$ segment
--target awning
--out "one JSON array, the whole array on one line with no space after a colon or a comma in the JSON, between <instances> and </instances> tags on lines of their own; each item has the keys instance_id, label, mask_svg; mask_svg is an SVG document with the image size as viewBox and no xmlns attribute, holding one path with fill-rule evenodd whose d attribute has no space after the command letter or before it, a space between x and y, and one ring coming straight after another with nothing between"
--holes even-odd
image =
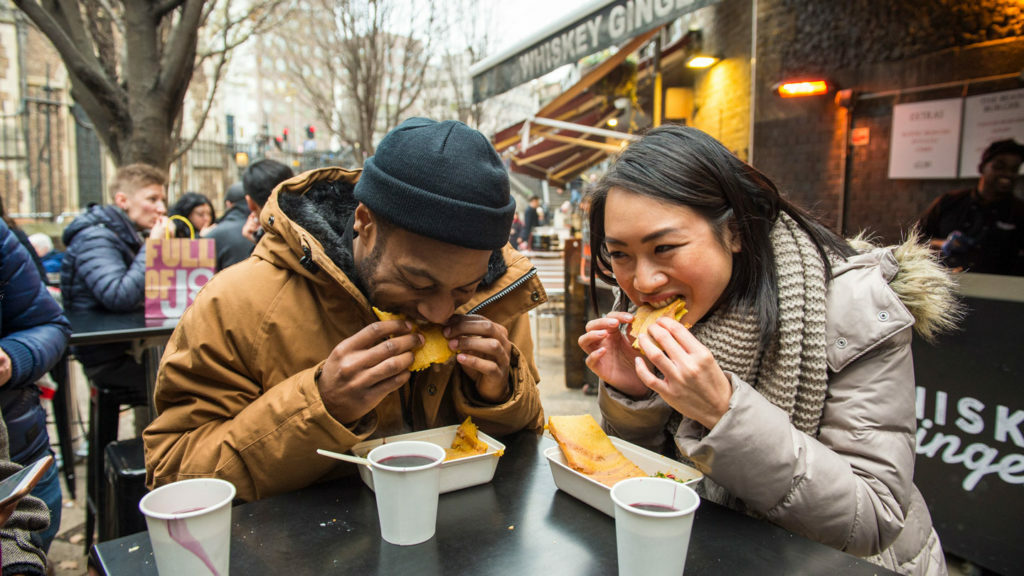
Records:
<instances>
[{"instance_id":1,"label":"awning","mask_svg":"<svg viewBox=\"0 0 1024 576\"><path fill-rule=\"evenodd\" d=\"M498 152L508 160L510 170L564 187L581 173L619 151L638 136L628 133L629 126L623 126L621 131L606 129L607 121L623 112L614 105L615 95L605 89L617 72L622 70L625 59L647 43L659 30L655 29L633 39L613 56L590 71L575 85L541 109L533 116L497 132L492 140ZM681 63L687 40L683 38L662 50L661 62L673 70L671 85L680 85L693 81ZM641 88L637 104L641 110L649 107L650 99L644 85L651 82L651 60L646 58L637 65L635 81Z\"/></svg>"},{"instance_id":2,"label":"awning","mask_svg":"<svg viewBox=\"0 0 1024 576\"><path fill-rule=\"evenodd\" d=\"M660 28L648 32L633 39L613 56L590 71L576 84L538 111L534 116L497 132L492 139L496 150L508 159L511 170L563 187L582 172L620 150L629 141L637 138L632 134L602 128L610 118L617 116L621 111L614 106L614 96L606 91L588 90L616 70L628 56L644 45L658 32Z\"/></svg>"}]
</instances>

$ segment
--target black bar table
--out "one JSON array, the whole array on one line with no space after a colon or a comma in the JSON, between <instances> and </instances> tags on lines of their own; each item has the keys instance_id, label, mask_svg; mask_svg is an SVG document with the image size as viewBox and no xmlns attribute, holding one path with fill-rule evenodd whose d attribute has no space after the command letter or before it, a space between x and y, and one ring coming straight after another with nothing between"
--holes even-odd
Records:
<instances>
[{"instance_id":1,"label":"black bar table","mask_svg":"<svg viewBox=\"0 0 1024 576\"><path fill-rule=\"evenodd\" d=\"M552 440L527 432L502 439L507 447L492 482L440 496L436 536L422 544L403 548L381 540L374 496L354 472L352 476L235 507L232 516L231 573L245 575L286 574L293 576L321 574L440 575L573 575L615 574L617 561L614 520L555 487L543 450L555 444ZM772 525L704 501L696 514L686 567L687 575L856 574L874 575L891 573L884 569ZM90 552L90 565L107 575L157 575L148 533L143 532L95 545ZM314 445L309 447L310 458L317 458Z\"/></svg>"},{"instance_id":2,"label":"black bar table","mask_svg":"<svg viewBox=\"0 0 1024 576\"><path fill-rule=\"evenodd\" d=\"M171 335L179 319L161 320L147 320L142 311L130 313L91 312L75 312L66 314L72 326L70 345L88 345L131 341L153 338L166 339ZM75 493L76 483L73 461L72 433L70 423L70 412L71 394L68 357L67 353L51 372L58 387L54 399L54 410L60 450L64 465L65 481L73 498ZM160 348L146 348L144 359L147 370L147 385L151 400L160 357Z\"/></svg>"},{"instance_id":3,"label":"black bar table","mask_svg":"<svg viewBox=\"0 0 1024 576\"><path fill-rule=\"evenodd\" d=\"M129 313L116 313L103 311L71 312L65 314L73 327L69 345L93 345L122 342L139 343L142 347L142 358L146 376L146 388L149 419L155 418L155 406L153 400L156 378L163 347L178 323L178 319L146 319L143 310ZM70 428L70 380L67 354L58 370L53 371L59 387L55 396L54 410L57 423L59 445L64 464L65 480L71 493L75 493L75 479ZM86 546L91 542L92 529L91 522L93 509L99 515L104 514L99 510L104 446L90 446L87 467L87 513Z\"/></svg>"},{"instance_id":4,"label":"black bar table","mask_svg":"<svg viewBox=\"0 0 1024 576\"><path fill-rule=\"evenodd\" d=\"M179 320L178 318L160 319L146 319L142 310L136 312L126 313L116 313L96 311L66 313L72 329L69 345L93 345L122 342L139 342L143 344L143 363L146 368L150 418L155 417L155 408L153 404L153 395L158 367L164 344L173 332Z\"/></svg>"}]
</instances>

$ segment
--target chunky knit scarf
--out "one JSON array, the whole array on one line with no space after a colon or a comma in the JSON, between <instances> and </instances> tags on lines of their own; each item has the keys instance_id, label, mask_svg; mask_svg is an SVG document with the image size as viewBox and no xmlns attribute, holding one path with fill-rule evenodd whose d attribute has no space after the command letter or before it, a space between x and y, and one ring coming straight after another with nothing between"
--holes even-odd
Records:
<instances>
[{"instance_id":1,"label":"chunky knit scarf","mask_svg":"<svg viewBox=\"0 0 1024 576\"><path fill-rule=\"evenodd\" d=\"M693 329L693 333L712 353L723 370L732 372L789 415L791 423L798 429L812 436L817 436L823 411L827 385L825 317L825 270L820 254L808 236L790 216L782 213L771 230L770 239L775 257L779 306L778 329L764 352L756 315L750 310L732 308L719 311ZM696 488L701 497L757 516L732 494L706 476ZM669 420L667 432L674 435L683 417L677 413ZM685 454L679 454L680 459L687 460Z\"/></svg>"},{"instance_id":2,"label":"chunky knit scarf","mask_svg":"<svg viewBox=\"0 0 1024 576\"><path fill-rule=\"evenodd\" d=\"M694 328L693 334L712 352L722 369L735 374L753 387L768 400L786 412L796 428L812 436L817 435L823 411L827 385L825 314L825 269L820 254L809 237L790 216L782 212L771 231L770 238L776 262L779 306L778 330L763 353L756 316L752 311L733 308L718 312Z\"/></svg>"}]
</instances>

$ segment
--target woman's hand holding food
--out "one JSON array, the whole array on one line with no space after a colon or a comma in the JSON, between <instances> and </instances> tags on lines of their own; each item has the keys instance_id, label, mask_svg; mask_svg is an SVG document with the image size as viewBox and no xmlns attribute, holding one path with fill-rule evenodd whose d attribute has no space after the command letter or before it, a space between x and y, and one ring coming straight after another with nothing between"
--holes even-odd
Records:
<instances>
[{"instance_id":1,"label":"woman's hand holding food","mask_svg":"<svg viewBox=\"0 0 1024 576\"><path fill-rule=\"evenodd\" d=\"M648 389L638 376L634 363L640 356L621 330L621 326L630 324L633 320L633 315L625 312L612 312L604 317L587 322L585 334L579 338L578 343L587 355L586 364L600 379L623 393L635 398L639 398L648 394Z\"/></svg>"},{"instance_id":2,"label":"woman's hand holding food","mask_svg":"<svg viewBox=\"0 0 1024 576\"><path fill-rule=\"evenodd\" d=\"M732 393L731 383L709 350L702 344L679 322L670 318L661 318L649 328L647 334L639 337L641 347L646 357L662 374L660 378L648 367L643 357L635 358L635 371L644 384L659 395L677 411L712 430L728 409Z\"/></svg>"},{"instance_id":3,"label":"woman's hand holding food","mask_svg":"<svg viewBox=\"0 0 1024 576\"><path fill-rule=\"evenodd\" d=\"M404 320L388 320L373 323L338 344L328 357L317 380L317 385L326 410L338 421L344 424L355 422L376 407L386 395L404 385L411 378L409 370L414 358L413 350L424 342L422 335L411 332L412 324Z\"/></svg>"},{"instance_id":4,"label":"woman's hand holding food","mask_svg":"<svg viewBox=\"0 0 1024 576\"><path fill-rule=\"evenodd\" d=\"M509 369L512 345L505 327L479 315L454 316L444 330L444 335L448 339L450 348L457 353L456 359L463 369L476 383L477 393L485 400L492 403L500 403L508 400L511 395L511 387L509 381Z\"/></svg>"}]
</instances>

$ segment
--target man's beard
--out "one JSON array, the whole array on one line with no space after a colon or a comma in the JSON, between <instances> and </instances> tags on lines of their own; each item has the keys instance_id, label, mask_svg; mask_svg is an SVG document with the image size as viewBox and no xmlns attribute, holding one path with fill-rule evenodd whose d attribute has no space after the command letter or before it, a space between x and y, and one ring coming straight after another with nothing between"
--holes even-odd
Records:
<instances>
[{"instance_id":1,"label":"man's beard","mask_svg":"<svg viewBox=\"0 0 1024 576\"><path fill-rule=\"evenodd\" d=\"M368 257L355 263L355 267L358 277L354 279L361 292L367 297L371 304L375 303L374 293L371 288L371 281L376 275L381 262L384 246L383 238L379 238Z\"/></svg>"}]
</instances>

